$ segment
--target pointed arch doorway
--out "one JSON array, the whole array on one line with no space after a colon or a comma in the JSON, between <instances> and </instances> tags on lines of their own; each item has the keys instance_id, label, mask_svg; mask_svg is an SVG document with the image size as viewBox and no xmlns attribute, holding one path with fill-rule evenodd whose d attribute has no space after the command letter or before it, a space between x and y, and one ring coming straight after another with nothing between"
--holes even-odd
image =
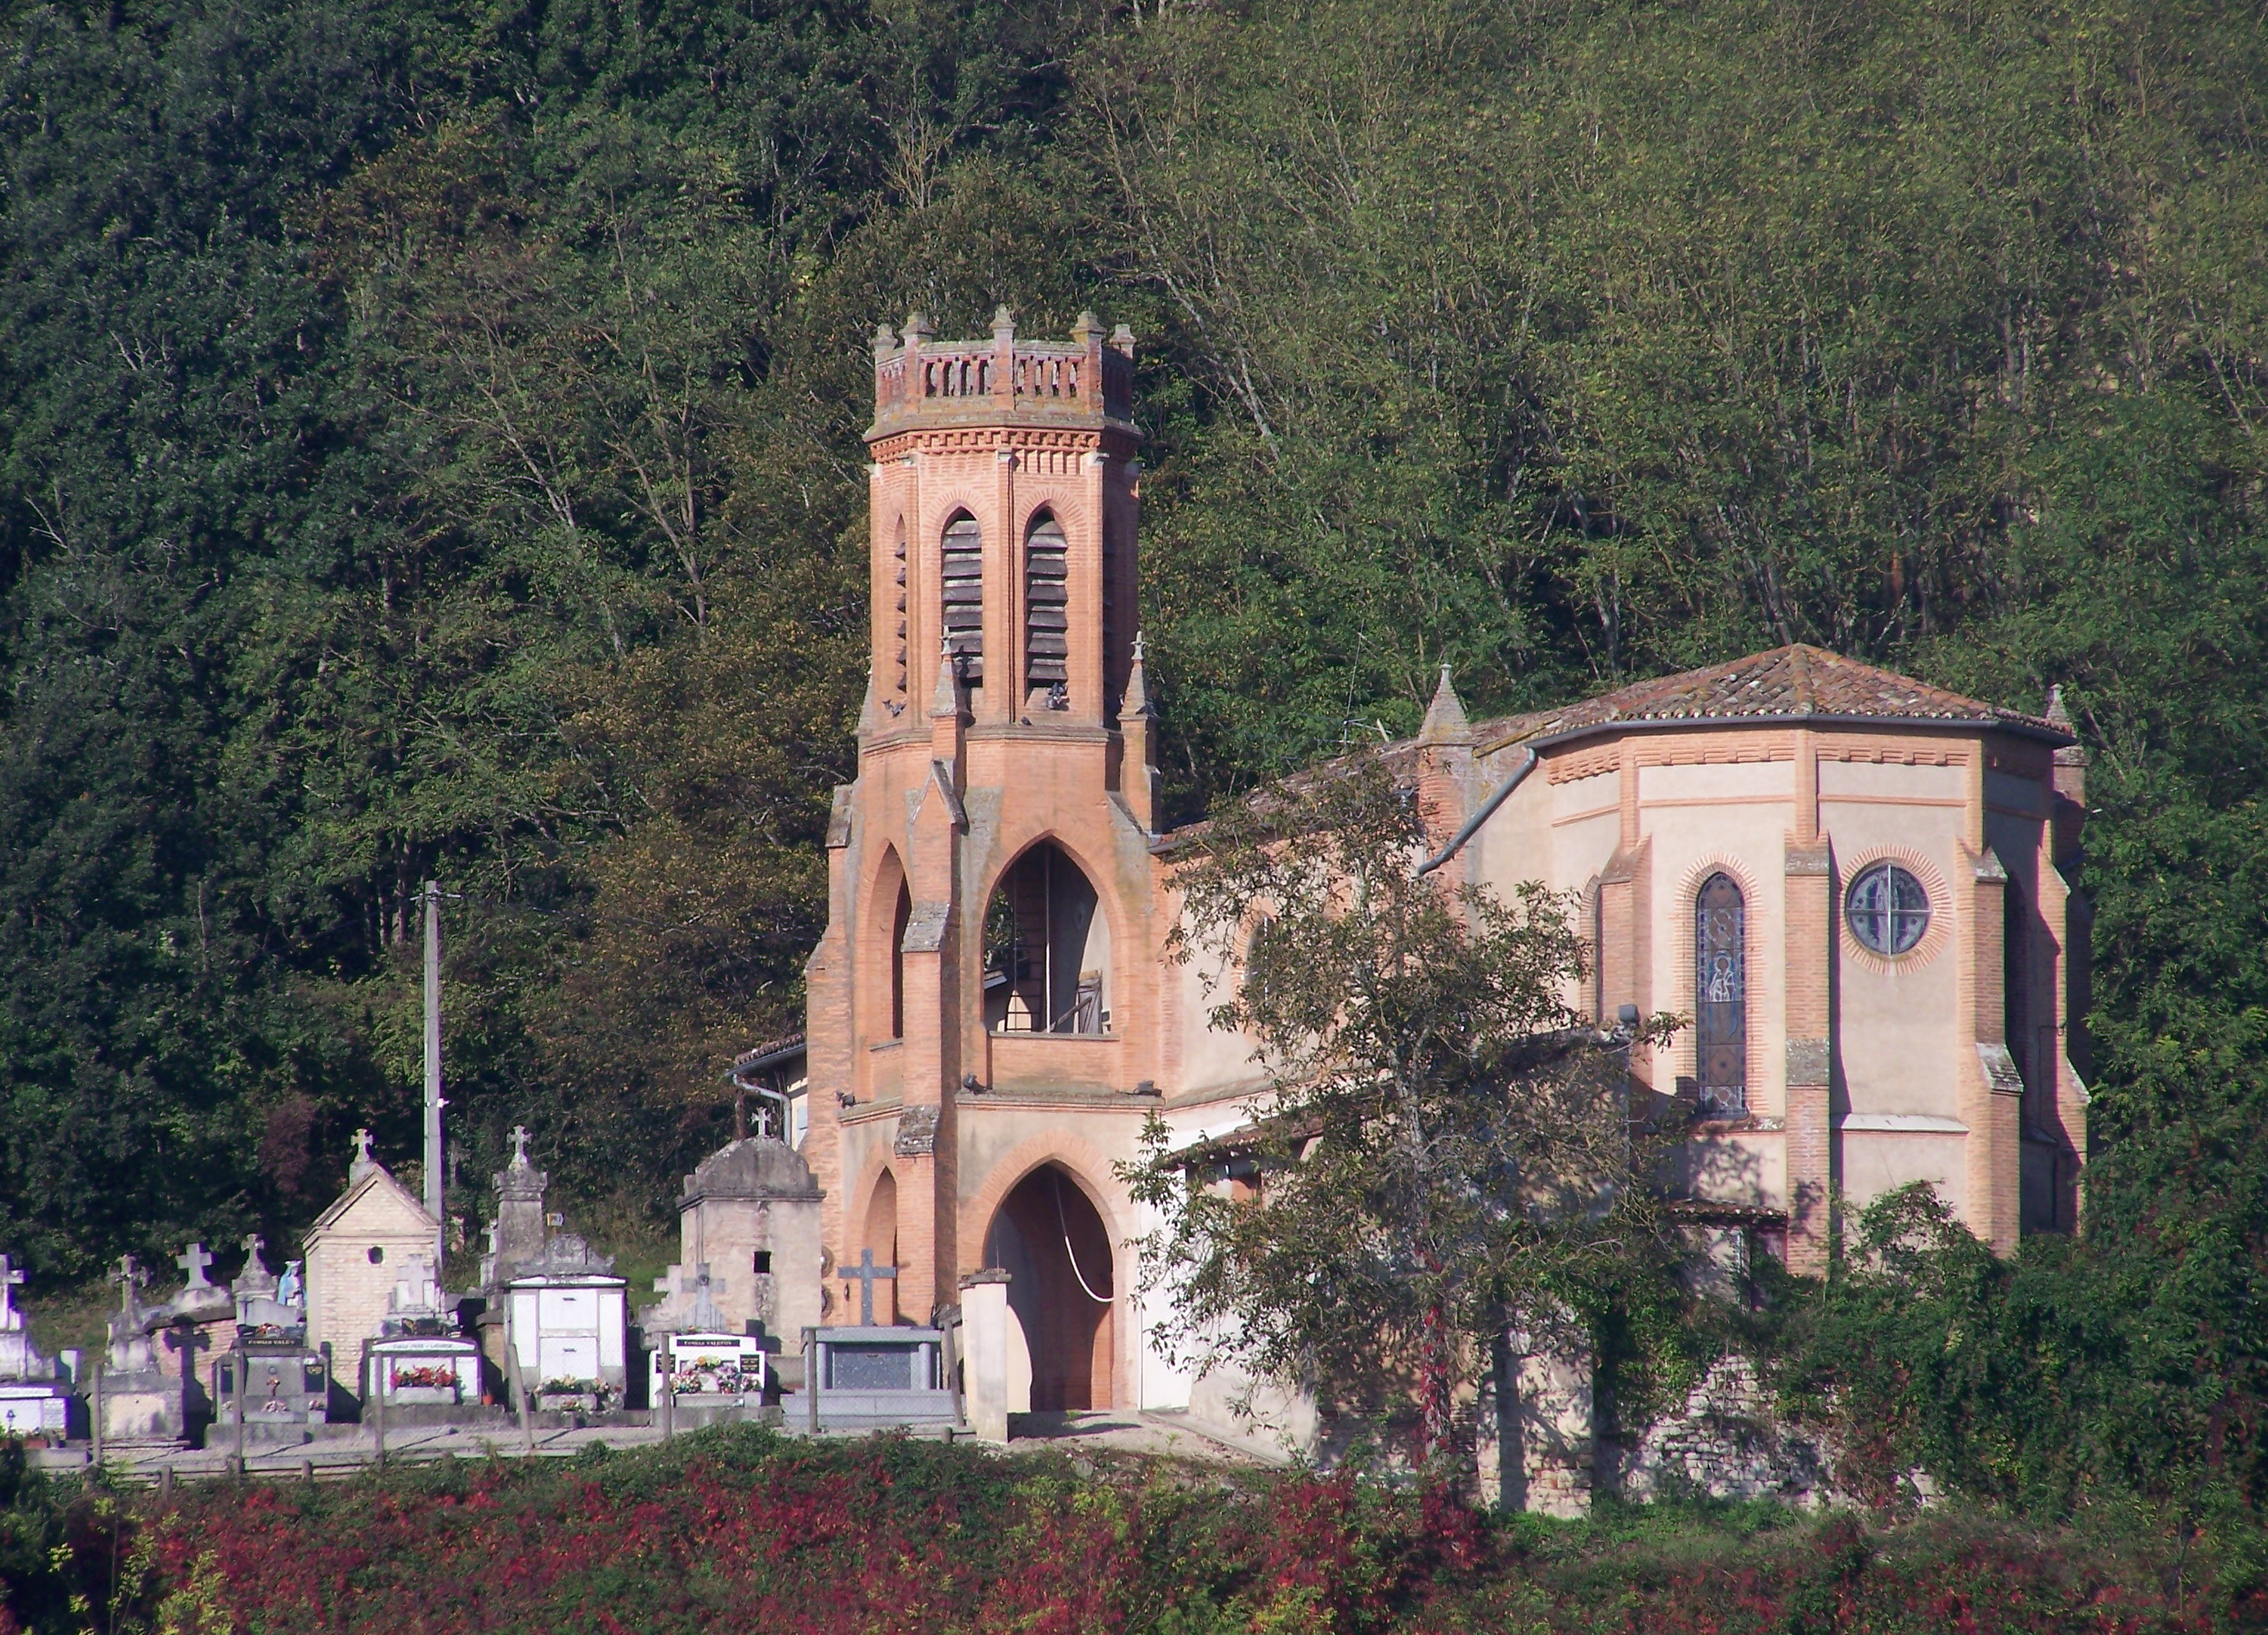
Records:
<instances>
[{"instance_id":1,"label":"pointed arch doorway","mask_svg":"<svg viewBox=\"0 0 2268 1635\"><path fill-rule=\"evenodd\" d=\"M1030 1410L1055 1411L1112 1408L1112 1380L1115 1349L1115 1288L1112 1244L1101 1218L1079 1182L1059 1166L1049 1162L1030 1172L1003 1200L987 1232L986 1263L1009 1271L1008 1300L1030 1355Z\"/></svg>"}]
</instances>

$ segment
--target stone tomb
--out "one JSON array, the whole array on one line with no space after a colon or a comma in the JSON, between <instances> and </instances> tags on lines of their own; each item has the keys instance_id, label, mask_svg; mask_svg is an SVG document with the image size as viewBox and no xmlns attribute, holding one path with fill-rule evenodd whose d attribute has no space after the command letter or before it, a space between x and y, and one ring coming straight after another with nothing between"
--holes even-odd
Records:
<instances>
[{"instance_id":1,"label":"stone tomb","mask_svg":"<svg viewBox=\"0 0 2268 1635\"><path fill-rule=\"evenodd\" d=\"M765 1405L770 1376L761 1336L696 1330L657 1336L650 1355L649 1401L654 1404L655 1423L661 1424L666 1411L679 1428L756 1417Z\"/></svg>"},{"instance_id":2,"label":"stone tomb","mask_svg":"<svg viewBox=\"0 0 2268 1635\"><path fill-rule=\"evenodd\" d=\"M731 1333L750 1333L754 1325L770 1334L792 1335L820 1322L824 1284L821 1214L824 1196L806 1162L784 1141L763 1134L736 1139L705 1159L686 1180L679 1202L681 1260L656 1287L671 1299L640 1314L648 1333L703 1328ZM696 1277L702 1277L718 1316L714 1323L702 1323L688 1303ZM800 1386L801 1359L778 1357L773 1360L791 1388Z\"/></svg>"},{"instance_id":3,"label":"stone tomb","mask_svg":"<svg viewBox=\"0 0 2268 1635\"><path fill-rule=\"evenodd\" d=\"M533 1394L536 1408L601 1411L622 1406L627 1383L627 1280L612 1273L612 1257L594 1255L581 1238L563 1233L549 1240L541 1259L520 1262L519 1273L504 1285L504 1324L511 1359L516 1361L519 1388Z\"/></svg>"},{"instance_id":4,"label":"stone tomb","mask_svg":"<svg viewBox=\"0 0 2268 1635\"><path fill-rule=\"evenodd\" d=\"M289 1288L267 1268L261 1256L262 1241L254 1235L245 1240L247 1264L230 1289L235 1322L232 1344L214 1357L210 1366L213 1409L212 1439L229 1443L235 1440L239 1410L243 1418L242 1436L247 1442L291 1443L311 1440L328 1422L332 1370L325 1354L309 1344L306 1310L293 1298L299 1285L294 1277Z\"/></svg>"},{"instance_id":5,"label":"stone tomb","mask_svg":"<svg viewBox=\"0 0 2268 1635\"><path fill-rule=\"evenodd\" d=\"M806 1425L814 1432L919 1425L955 1425L960 1420L959 1405L948 1377L943 1329L864 1325L805 1329L806 1369L814 1387L805 1393Z\"/></svg>"},{"instance_id":6,"label":"stone tomb","mask_svg":"<svg viewBox=\"0 0 2268 1635\"><path fill-rule=\"evenodd\" d=\"M148 1274L128 1254L107 1279L121 1287L121 1307L109 1317L107 1351L93 1379L100 1433L106 1450L173 1449L184 1445L188 1438L180 1381L164 1372L147 1322L153 1314L141 1305L140 1293Z\"/></svg>"},{"instance_id":7,"label":"stone tomb","mask_svg":"<svg viewBox=\"0 0 2268 1635\"><path fill-rule=\"evenodd\" d=\"M359 1390L365 1403L377 1397L389 1414L399 1409L417 1409L424 1418L435 1411L479 1405L482 1400L480 1349L460 1332L429 1260L415 1259L406 1267L397 1283L380 1336L365 1343Z\"/></svg>"},{"instance_id":8,"label":"stone tomb","mask_svg":"<svg viewBox=\"0 0 2268 1635\"><path fill-rule=\"evenodd\" d=\"M0 1255L0 1432L58 1445L69 1436L72 1420L70 1386L58 1366L41 1356L33 1346L23 1314L13 1307L13 1292L26 1280L24 1272L13 1267L9 1257Z\"/></svg>"}]
</instances>

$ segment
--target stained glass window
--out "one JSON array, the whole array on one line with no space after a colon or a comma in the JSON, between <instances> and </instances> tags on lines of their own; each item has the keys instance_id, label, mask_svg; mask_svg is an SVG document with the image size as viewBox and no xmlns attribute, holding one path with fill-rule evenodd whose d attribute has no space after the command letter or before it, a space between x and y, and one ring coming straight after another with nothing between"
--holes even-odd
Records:
<instances>
[{"instance_id":1,"label":"stained glass window","mask_svg":"<svg viewBox=\"0 0 2268 1635\"><path fill-rule=\"evenodd\" d=\"M1862 946L1878 954L1892 956L1907 954L1920 942L1928 927L1930 910L1926 889L1912 873L1894 863L1881 861L1861 871L1852 883L1846 896L1846 917L1852 932Z\"/></svg>"},{"instance_id":2,"label":"stained glass window","mask_svg":"<svg viewBox=\"0 0 2268 1635\"><path fill-rule=\"evenodd\" d=\"M1745 903L1739 887L1727 873L1717 873L1703 885L1696 902L1696 1020L1697 1087L1703 1110L1722 1116L1745 1112L1746 1046L1745 1029Z\"/></svg>"}]
</instances>

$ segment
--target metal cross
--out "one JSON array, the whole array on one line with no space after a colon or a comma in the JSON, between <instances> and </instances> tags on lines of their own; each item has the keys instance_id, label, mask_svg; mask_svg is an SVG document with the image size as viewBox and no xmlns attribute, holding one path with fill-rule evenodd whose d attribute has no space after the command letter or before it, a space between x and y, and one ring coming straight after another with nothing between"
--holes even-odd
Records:
<instances>
[{"instance_id":1,"label":"metal cross","mask_svg":"<svg viewBox=\"0 0 2268 1635\"><path fill-rule=\"evenodd\" d=\"M895 1266L879 1267L874 1264L871 1248L861 1250L861 1262L857 1267L843 1267L839 1274L847 1280L858 1280L860 1285L861 1324L865 1326L873 1326L873 1284L876 1279L895 1279L897 1273Z\"/></svg>"},{"instance_id":2,"label":"metal cross","mask_svg":"<svg viewBox=\"0 0 2268 1635\"><path fill-rule=\"evenodd\" d=\"M511 1138L514 1146L513 1161L516 1165L528 1163L526 1149L531 1134L523 1124L515 1126L511 1132Z\"/></svg>"},{"instance_id":3,"label":"metal cross","mask_svg":"<svg viewBox=\"0 0 2268 1635\"><path fill-rule=\"evenodd\" d=\"M211 1286L205 1275L206 1269L212 1262L212 1256L204 1248L201 1242L192 1242L181 1256L177 1257L174 1263L183 1268L188 1289L208 1288Z\"/></svg>"}]
</instances>

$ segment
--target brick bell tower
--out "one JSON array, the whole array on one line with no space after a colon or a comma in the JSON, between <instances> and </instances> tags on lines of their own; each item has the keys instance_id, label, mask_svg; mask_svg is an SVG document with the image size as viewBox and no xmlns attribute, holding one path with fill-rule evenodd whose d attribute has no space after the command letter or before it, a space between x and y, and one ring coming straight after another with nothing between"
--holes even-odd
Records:
<instances>
[{"instance_id":1,"label":"brick bell tower","mask_svg":"<svg viewBox=\"0 0 2268 1635\"><path fill-rule=\"evenodd\" d=\"M1004 306L987 342L936 342L921 314L874 335L875 416L870 446L872 652L855 783L838 788L828 836L830 923L807 968L811 1124L804 1152L825 1190L831 1322L858 1322L860 1296L839 1271L870 1253L897 1277L874 1286L876 1321L925 1322L959 1300L958 1275L983 1264L984 1222L961 1219L994 1153L1026 1137L1022 1123L1066 1096L1121 1097L1152 1075L1157 999L1152 930L1152 731L1135 630L1138 433L1131 420L1132 335L1082 313L1067 342L1020 340ZM1066 903L1020 941L986 922L1038 917Z\"/></svg>"}]
</instances>

